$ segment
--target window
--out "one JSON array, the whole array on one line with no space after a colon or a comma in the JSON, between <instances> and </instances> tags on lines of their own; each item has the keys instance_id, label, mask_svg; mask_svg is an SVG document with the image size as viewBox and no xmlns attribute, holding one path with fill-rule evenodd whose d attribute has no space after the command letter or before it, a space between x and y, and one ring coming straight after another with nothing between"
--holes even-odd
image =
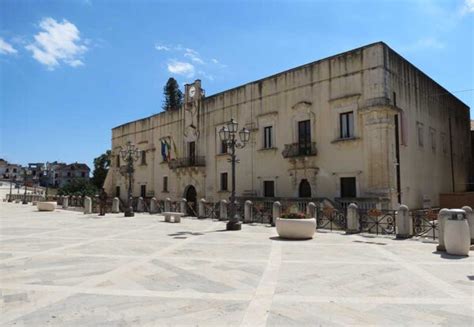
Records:
<instances>
[{"instance_id":1,"label":"window","mask_svg":"<svg viewBox=\"0 0 474 327\"><path fill-rule=\"evenodd\" d=\"M142 150L141 153L141 165L146 165L146 151Z\"/></svg>"},{"instance_id":2,"label":"window","mask_svg":"<svg viewBox=\"0 0 474 327\"><path fill-rule=\"evenodd\" d=\"M423 124L418 122L417 123L417 128L418 144L421 148L422 147L424 146L423 131Z\"/></svg>"},{"instance_id":3,"label":"window","mask_svg":"<svg viewBox=\"0 0 474 327\"><path fill-rule=\"evenodd\" d=\"M264 127L264 148L266 149L271 148L273 147L272 140L272 126L266 126L268 127Z\"/></svg>"},{"instance_id":4,"label":"window","mask_svg":"<svg viewBox=\"0 0 474 327\"><path fill-rule=\"evenodd\" d=\"M120 186L116 186L116 190L115 195L116 197L120 198Z\"/></svg>"},{"instance_id":5,"label":"window","mask_svg":"<svg viewBox=\"0 0 474 327\"><path fill-rule=\"evenodd\" d=\"M84 178L86 177L86 173L85 172L81 172L81 177Z\"/></svg>"},{"instance_id":6,"label":"window","mask_svg":"<svg viewBox=\"0 0 474 327\"><path fill-rule=\"evenodd\" d=\"M435 129L431 128L430 129L431 143L431 147L433 152L436 152L436 133Z\"/></svg>"},{"instance_id":7,"label":"window","mask_svg":"<svg viewBox=\"0 0 474 327\"><path fill-rule=\"evenodd\" d=\"M226 154L228 151L228 146L226 141L221 141L221 152L222 154Z\"/></svg>"},{"instance_id":8,"label":"window","mask_svg":"<svg viewBox=\"0 0 474 327\"><path fill-rule=\"evenodd\" d=\"M193 166L195 163L195 154L196 156L195 142L189 142L188 149L189 153L189 160L190 166Z\"/></svg>"},{"instance_id":9,"label":"window","mask_svg":"<svg viewBox=\"0 0 474 327\"><path fill-rule=\"evenodd\" d=\"M67 172L67 177L71 177L71 172Z\"/></svg>"},{"instance_id":10,"label":"window","mask_svg":"<svg viewBox=\"0 0 474 327\"><path fill-rule=\"evenodd\" d=\"M13 168L13 173L17 173L17 169L15 168Z\"/></svg>"},{"instance_id":11,"label":"window","mask_svg":"<svg viewBox=\"0 0 474 327\"><path fill-rule=\"evenodd\" d=\"M298 122L298 150L300 155L304 155L311 154L311 137L310 120L304 120L306 121L302 121Z\"/></svg>"},{"instance_id":12,"label":"window","mask_svg":"<svg viewBox=\"0 0 474 327\"><path fill-rule=\"evenodd\" d=\"M274 187L274 181L265 181L263 182L264 192L264 197L273 197L275 196Z\"/></svg>"},{"instance_id":13,"label":"window","mask_svg":"<svg viewBox=\"0 0 474 327\"><path fill-rule=\"evenodd\" d=\"M228 174L226 173L221 173L220 176L220 190L223 191L227 191L228 189Z\"/></svg>"},{"instance_id":14,"label":"window","mask_svg":"<svg viewBox=\"0 0 474 327\"><path fill-rule=\"evenodd\" d=\"M341 198L355 198L356 196L356 178L354 177L342 177L344 178L340 178L341 194Z\"/></svg>"},{"instance_id":15,"label":"window","mask_svg":"<svg viewBox=\"0 0 474 327\"><path fill-rule=\"evenodd\" d=\"M6 168L5 172L8 173L9 172L9 168Z\"/></svg>"},{"instance_id":16,"label":"window","mask_svg":"<svg viewBox=\"0 0 474 327\"><path fill-rule=\"evenodd\" d=\"M165 176L163 178L163 192L168 192L168 178L169 177Z\"/></svg>"},{"instance_id":17,"label":"window","mask_svg":"<svg viewBox=\"0 0 474 327\"><path fill-rule=\"evenodd\" d=\"M354 117L353 112L348 112L346 113L341 113L340 116L340 137L341 139L350 138L354 137Z\"/></svg>"},{"instance_id":18,"label":"window","mask_svg":"<svg viewBox=\"0 0 474 327\"><path fill-rule=\"evenodd\" d=\"M141 188L140 193L142 198L145 198L146 196L146 185L141 185Z\"/></svg>"},{"instance_id":19,"label":"window","mask_svg":"<svg viewBox=\"0 0 474 327\"><path fill-rule=\"evenodd\" d=\"M120 155L117 155L116 158L116 167L119 168L120 166Z\"/></svg>"}]
</instances>

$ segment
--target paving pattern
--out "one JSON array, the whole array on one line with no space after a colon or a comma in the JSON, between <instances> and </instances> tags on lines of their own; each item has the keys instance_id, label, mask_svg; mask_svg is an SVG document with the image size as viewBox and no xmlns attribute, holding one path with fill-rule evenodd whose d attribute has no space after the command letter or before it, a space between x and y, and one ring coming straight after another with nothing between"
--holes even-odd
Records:
<instances>
[{"instance_id":1,"label":"paving pattern","mask_svg":"<svg viewBox=\"0 0 474 327\"><path fill-rule=\"evenodd\" d=\"M277 238L275 228L259 225L244 225L241 232L226 232L224 222L186 218L179 224L165 223L160 215L138 214L133 218L110 214L102 218L73 211L37 212L33 206L0 202L0 256L0 326L134 326L189 325L210 326L280 326L407 325L416 326L429 325L474 326L474 250L471 257L455 257L435 252L436 244L414 240L399 241L389 238L319 232L312 241L285 241Z\"/></svg>"}]
</instances>

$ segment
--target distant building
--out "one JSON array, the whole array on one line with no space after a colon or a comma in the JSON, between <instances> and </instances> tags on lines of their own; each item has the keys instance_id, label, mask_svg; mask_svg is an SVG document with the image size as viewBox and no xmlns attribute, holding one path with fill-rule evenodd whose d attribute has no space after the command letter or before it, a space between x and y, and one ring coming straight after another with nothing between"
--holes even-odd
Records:
<instances>
[{"instance_id":1,"label":"distant building","mask_svg":"<svg viewBox=\"0 0 474 327\"><path fill-rule=\"evenodd\" d=\"M0 178L3 179L14 179L18 180L22 179L22 175L21 173L22 169L21 165L9 163L7 160L1 159L0 160Z\"/></svg>"},{"instance_id":2,"label":"distant building","mask_svg":"<svg viewBox=\"0 0 474 327\"><path fill-rule=\"evenodd\" d=\"M62 187L70 182L75 179L80 179L89 180L90 168L86 164L82 163L76 163L78 162L70 164L58 164L54 166L54 170L52 171L53 177L53 185L56 187Z\"/></svg>"}]
</instances>

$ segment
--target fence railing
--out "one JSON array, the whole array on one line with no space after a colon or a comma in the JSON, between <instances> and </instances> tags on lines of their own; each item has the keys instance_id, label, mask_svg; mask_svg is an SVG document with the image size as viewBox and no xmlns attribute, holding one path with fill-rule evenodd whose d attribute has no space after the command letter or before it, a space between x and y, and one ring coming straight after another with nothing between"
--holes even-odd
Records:
<instances>
[{"instance_id":1,"label":"fence railing","mask_svg":"<svg viewBox=\"0 0 474 327\"><path fill-rule=\"evenodd\" d=\"M425 236L434 239L438 237L439 230L438 225L438 217L439 209L424 209L420 210L415 210L411 211L411 215L413 228L413 236Z\"/></svg>"},{"instance_id":2,"label":"fence railing","mask_svg":"<svg viewBox=\"0 0 474 327\"><path fill-rule=\"evenodd\" d=\"M363 209L358 211L359 216L359 220L360 232L364 232L379 235L379 234L386 235L392 235L396 234L396 211L392 210L381 210L373 208L374 209L365 210Z\"/></svg>"}]
</instances>

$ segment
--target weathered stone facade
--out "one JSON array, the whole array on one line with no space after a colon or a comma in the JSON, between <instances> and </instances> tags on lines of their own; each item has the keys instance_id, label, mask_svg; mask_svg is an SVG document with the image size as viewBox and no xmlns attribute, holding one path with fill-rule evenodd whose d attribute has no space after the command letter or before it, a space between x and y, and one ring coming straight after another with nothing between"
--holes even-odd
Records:
<instances>
[{"instance_id":1,"label":"weathered stone facade","mask_svg":"<svg viewBox=\"0 0 474 327\"><path fill-rule=\"evenodd\" d=\"M133 187L133 196L142 195L176 199L185 197L192 187L196 190L198 199L203 197L215 201L228 198L229 192L222 189L222 173L228 173L230 191L230 166L227 155L222 153L218 130L232 118L237 120L240 128L246 126L251 132L250 143L243 149L237 151L240 162L237 166L237 195L264 196L264 181L272 183L275 197L299 197L303 188L313 197L326 197L332 200L346 195L384 199L389 207L397 207L400 201L412 208L422 207L424 201L437 206L439 192L465 191L470 161L469 108L439 85L400 56L383 43L375 43L299 67L210 96L204 96L199 79L185 88L185 104L181 110L165 112L119 126L112 130L112 149L114 157L106 183L109 195L119 193L122 198L126 197L127 183L122 162L118 159L119 151L129 140L147 154L137 162ZM301 152L302 126L309 129L311 145ZM179 160L163 161L161 141L165 141L170 145L171 159ZM195 90L192 98L190 94L192 86ZM299 123L308 120L308 125Z\"/></svg>"}]
</instances>

